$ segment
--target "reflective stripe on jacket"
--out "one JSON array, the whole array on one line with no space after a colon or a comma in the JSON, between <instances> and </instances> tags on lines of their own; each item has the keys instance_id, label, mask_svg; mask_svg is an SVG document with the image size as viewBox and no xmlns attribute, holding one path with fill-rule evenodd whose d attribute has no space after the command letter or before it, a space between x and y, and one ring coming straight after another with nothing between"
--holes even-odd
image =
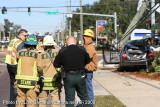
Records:
<instances>
[{"instance_id":1,"label":"reflective stripe on jacket","mask_svg":"<svg viewBox=\"0 0 160 107\"><path fill-rule=\"evenodd\" d=\"M43 88L41 89L46 90L54 90L58 88L57 82L56 79L57 77L56 76L57 72L53 65L53 62L55 58L58 53L59 50L55 49L53 49L52 52L48 53L50 52L45 52L45 51L40 54L40 58L41 60L38 66L39 69L43 71L43 82L42 80L43 84Z\"/></svg>"},{"instance_id":2,"label":"reflective stripe on jacket","mask_svg":"<svg viewBox=\"0 0 160 107\"><path fill-rule=\"evenodd\" d=\"M8 47L7 51L5 55L6 55L5 63L12 65L17 65L16 56L17 50L17 46L18 48L19 44L23 42L23 41L17 38L16 38L12 40L8 46Z\"/></svg>"},{"instance_id":3,"label":"reflective stripe on jacket","mask_svg":"<svg viewBox=\"0 0 160 107\"><path fill-rule=\"evenodd\" d=\"M38 54L37 52L33 50L27 51L27 49L22 49L24 50L19 51L17 57L19 60L18 59L17 73L16 78L17 82L17 86L20 88L34 88L37 83L38 79L39 80L37 68L38 58Z\"/></svg>"},{"instance_id":4,"label":"reflective stripe on jacket","mask_svg":"<svg viewBox=\"0 0 160 107\"><path fill-rule=\"evenodd\" d=\"M56 81L56 77L52 77L54 78L44 78L42 82L44 83L43 88L43 90L54 90L58 88L57 86L58 86Z\"/></svg>"}]
</instances>

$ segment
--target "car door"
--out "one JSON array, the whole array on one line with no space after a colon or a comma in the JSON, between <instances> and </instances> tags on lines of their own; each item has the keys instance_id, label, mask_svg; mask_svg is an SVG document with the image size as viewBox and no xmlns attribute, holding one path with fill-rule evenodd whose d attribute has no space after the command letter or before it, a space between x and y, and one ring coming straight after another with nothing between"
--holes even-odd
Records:
<instances>
[{"instance_id":1,"label":"car door","mask_svg":"<svg viewBox=\"0 0 160 107\"><path fill-rule=\"evenodd\" d=\"M120 52L117 50L119 49L117 49L113 46L106 44L104 45L103 46L102 52L103 54L103 59L106 64L119 64L120 62Z\"/></svg>"}]
</instances>

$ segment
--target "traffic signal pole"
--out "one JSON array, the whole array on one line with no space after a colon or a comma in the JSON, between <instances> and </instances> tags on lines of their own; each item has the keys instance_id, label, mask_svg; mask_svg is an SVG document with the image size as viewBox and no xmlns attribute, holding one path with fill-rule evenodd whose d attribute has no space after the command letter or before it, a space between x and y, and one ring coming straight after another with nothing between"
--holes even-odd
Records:
<instances>
[{"instance_id":1,"label":"traffic signal pole","mask_svg":"<svg viewBox=\"0 0 160 107\"><path fill-rule=\"evenodd\" d=\"M71 18L69 18L69 36L71 36ZM70 1L70 7L69 11L71 12L71 0Z\"/></svg>"},{"instance_id":2,"label":"traffic signal pole","mask_svg":"<svg viewBox=\"0 0 160 107\"><path fill-rule=\"evenodd\" d=\"M81 45L83 45L83 41L82 37L83 33L83 16L84 15L80 14L80 30L81 34L80 32L81 37L80 35ZM82 0L80 0L80 13L83 13L82 2Z\"/></svg>"},{"instance_id":3,"label":"traffic signal pole","mask_svg":"<svg viewBox=\"0 0 160 107\"><path fill-rule=\"evenodd\" d=\"M117 30L117 15L115 11L114 13L114 34L116 37L116 46L118 50L118 43Z\"/></svg>"},{"instance_id":4,"label":"traffic signal pole","mask_svg":"<svg viewBox=\"0 0 160 107\"><path fill-rule=\"evenodd\" d=\"M114 33L116 37L116 45L118 49L118 44L117 31L117 15L115 11L114 14L114 15L101 14L87 13L74 13L76 12L70 13L62 13L61 11L61 14L69 14L82 15L96 16L110 17L114 18Z\"/></svg>"}]
</instances>

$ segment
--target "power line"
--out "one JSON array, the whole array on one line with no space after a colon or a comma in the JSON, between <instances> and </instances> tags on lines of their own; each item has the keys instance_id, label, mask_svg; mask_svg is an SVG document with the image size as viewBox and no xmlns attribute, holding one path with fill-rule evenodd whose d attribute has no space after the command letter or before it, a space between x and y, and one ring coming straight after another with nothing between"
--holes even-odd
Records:
<instances>
[{"instance_id":1,"label":"power line","mask_svg":"<svg viewBox=\"0 0 160 107\"><path fill-rule=\"evenodd\" d=\"M64 8L69 7L82 7L95 6L93 7L102 6L110 6L114 5L112 6L117 5L124 5L126 2L122 3L118 3L104 4L90 5L89 4L80 6L74 5L76 6L71 5L73 6L43 6L45 7L41 6L36 6L38 7L32 6L28 6L31 8L57 8L66 7ZM27 6L23 7L8 7L4 6L8 9L12 9L17 8L15 9L22 8L29 8ZM0 7L1 9L4 7Z\"/></svg>"},{"instance_id":2,"label":"power line","mask_svg":"<svg viewBox=\"0 0 160 107\"><path fill-rule=\"evenodd\" d=\"M144 20L143 18L141 22L139 21L130 29L126 34L118 43L119 43L129 35L134 29L131 29L133 28L138 25L139 25L145 21L148 17L150 17L151 14L157 10L155 9L158 9L160 6L159 6L156 8L155 7L156 5L150 9L153 11L149 12L146 13L147 17L144 17ZM154 10L151 9L155 8Z\"/></svg>"}]
</instances>

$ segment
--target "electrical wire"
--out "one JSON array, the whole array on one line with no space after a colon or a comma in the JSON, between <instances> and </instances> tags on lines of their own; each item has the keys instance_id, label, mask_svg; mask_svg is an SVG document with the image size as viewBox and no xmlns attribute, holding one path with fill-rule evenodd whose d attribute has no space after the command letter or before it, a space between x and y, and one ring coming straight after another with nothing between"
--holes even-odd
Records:
<instances>
[{"instance_id":1,"label":"electrical wire","mask_svg":"<svg viewBox=\"0 0 160 107\"><path fill-rule=\"evenodd\" d=\"M0 9L4 9L2 8L4 7L8 8L6 9L13 9L17 8L15 9L22 8L29 8L27 7L34 8L56 8L69 7L81 7L92 6L94 5L92 5L86 4L88 5L76 6L77 5L73 6L74 5L70 6L43 6L45 7L41 6L35 7L36 6L31 6L25 7L27 6L23 7L8 7L5 6L1 7L0 8ZM106 4L98 4L93 7L102 6L109 6L114 5L112 6L119 5L125 5L123 4L128 3L130 2L126 2L122 3L118 3ZM135 3L136 3L136 2L135 1Z\"/></svg>"},{"instance_id":2,"label":"electrical wire","mask_svg":"<svg viewBox=\"0 0 160 107\"><path fill-rule=\"evenodd\" d=\"M156 11L157 8L159 8L160 6L157 7L157 8L154 9L154 10L152 10L156 5L154 7L153 6L151 10L153 11L151 13L149 12L147 13L148 17L145 17L141 22L139 20L126 34L125 36L123 36L123 38L118 43L120 43L121 41L127 37L128 34L130 34L134 29L133 29L136 26L142 23L142 22L144 22L144 20L146 20L149 16L151 14ZM81 6L55 6L55 7L32 7L30 6L30 8L61 8L61 7L81 7ZM7 11L11 11L11 12L28 12L28 11L24 11L24 10L7 10ZM7 7L7 9L14 9L15 8L15 9L19 9L19 8L28 8L28 7ZM31 12L36 12L36 13L46 13L46 11L31 11ZM100 4L95 6L103 6L107 4ZM122 4L117 4L117 3L113 4L114 5L116 4L116 5L122 5ZM59 12L60 14L65 14L65 13ZM3 8L3 7L0 7L0 8ZM83 7L86 5L82 6ZM149 15L148 13L150 13ZM123 4L124 5L124 4ZM91 5L92 6L92 5Z\"/></svg>"},{"instance_id":3,"label":"electrical wire","mask_svg":"<svg viewBox=\"0 0 160 107\"><path fill-rule=\"evenodd\" d=\"M147 12L147 17L144 18L141 22L139 21L127 32L125 36L123 36L123 37L119 42L118 40L118 44L130 34L134 29L133 28L138 25L139 25L145 21L148 17L150 17L151 14L156 11L157 8L159 8L160 6L159 6L156 8L155 7L156 5L152 7L151 10L152 10L151 12ZM156 9L153 10L152 9L154 8ZM148 15L148 13L149 13L149 14Z\"/></svg>"}]
</instances>

